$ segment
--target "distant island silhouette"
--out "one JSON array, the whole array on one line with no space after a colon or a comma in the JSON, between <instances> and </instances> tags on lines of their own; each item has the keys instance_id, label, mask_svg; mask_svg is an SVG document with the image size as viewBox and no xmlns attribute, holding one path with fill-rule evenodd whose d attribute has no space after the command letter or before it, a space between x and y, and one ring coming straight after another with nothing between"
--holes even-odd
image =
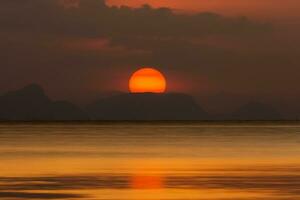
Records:
<instances>
[{"instance_id":1,"label":"distant island silhouette","mask_svg":"<svg viewBox=\"0 0 300 200\"><path fill-rule=\"evenodd\" d=\"M95 120L138 120L202 120L209 119L209 115L196 103L192 97L184 94L179 94L167 93L163 94L145 93L137 93L135 94L123 94L105 98L101 99L90 105L86 107L89 114L90 113L91 118Z\"/></svg>"},{"instance_id":2,"label":"distant island silhouette","mask_svg":"<svg viewBox=\"0 0 300 200\"><path fill-rule=\"evenodd\" d=\"M282 115L271 106L269 105L257 102L251 102L241 107L237 110L230 116L229 115L229 119L236 120L267 120L265 119L272 120L281 120L283 119Z\"/></svg>"},{"instance_id":3,"label":"distant island silhouette","mask_svg":"<svg viewBox=\"0 0 300 200\"><path fill-rule=\"evenodd\" d=\"M138 93L134 94L128 93L119 94L99 99L83 108L81 108L67 101L53 101L47 96L41 86L36 84L32 84L18 90L8 92L0 96L0 121L68 121L113 120L143 121L168 120L177 120L181 121L188 120L282 120L282 115L269 105L256 102L252 102L245 105L235 111L235 112L220 116L213 116L208 113L190 96L186 94L174 93L154 94L156 93Z\"/></svg>"},{"instance_id":4,"label":"distant island silhouette","mask_svg":"<svg viewBox=\"0 0 300 200\"><path fill-rule=\"evenodd\" d=\"M33 84L23 88L19 90L9 92L1 96L0 97L0 120L17 121L33 121L37 120L41 121L50 120L48 121L55 120L59 121L62 120L89 120L88 115L82 110L73 104L68 102L62 101L52 101L49 97L45 95L44 91L39 85Z\"/></svg>"}]
</instances>

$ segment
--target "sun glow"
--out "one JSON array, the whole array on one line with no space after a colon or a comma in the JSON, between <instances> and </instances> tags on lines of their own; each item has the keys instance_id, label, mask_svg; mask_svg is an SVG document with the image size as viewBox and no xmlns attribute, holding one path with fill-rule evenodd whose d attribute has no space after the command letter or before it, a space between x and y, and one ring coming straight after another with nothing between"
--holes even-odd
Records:
<instances>
[{"instance_id":1,"label":"sun glow","mask_svg":"<svg viewBox=\"0 0 300 200\"><path fill-rule=\"evenodd\" d=\"M162 73L155 69L151 68L142 68L134 73L131 77L129 81L129 89L131 93L144 93L148 92L155 93L164 93L166 89L166 80Z\"/></svg>"}]
</instances>

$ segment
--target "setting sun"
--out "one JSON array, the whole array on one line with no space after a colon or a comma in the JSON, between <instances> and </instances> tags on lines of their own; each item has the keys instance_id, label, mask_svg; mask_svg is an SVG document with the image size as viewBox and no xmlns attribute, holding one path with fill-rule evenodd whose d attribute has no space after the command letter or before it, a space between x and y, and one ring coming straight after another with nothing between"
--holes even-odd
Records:
<instances>
[{"instance_id":1,"label":"setting sun","mask_svg":"<svg viewBox=\"0 0 300 200\"><path fill-rule=\"evenodd\" d=\"M155 93L164 93L166 89L166 80L162 73L155 69L151 68L142 68L134 73L131 77L129 83L129 89L131 93L144 93L148 92Z\"/></svg>"}]
</instances>

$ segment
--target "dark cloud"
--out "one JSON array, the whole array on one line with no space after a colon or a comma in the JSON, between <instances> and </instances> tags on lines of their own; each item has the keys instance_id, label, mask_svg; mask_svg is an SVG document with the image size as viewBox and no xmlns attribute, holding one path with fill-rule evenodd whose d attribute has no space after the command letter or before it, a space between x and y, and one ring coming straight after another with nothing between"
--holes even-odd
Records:
<instances>
[{"instance_id":1,"label":"dark cloud","mask_svg":"<svg viewBox=\"0 0 300 200\"><path fill-rule=\"evenodd\" d=\"M184 14L176 14L167 8L154 9L146 5L141 8L135 9L123 6L119 8L113 7L108 7L103 0L83 0L74 8L66 8L58 3L60 1L50 0L25 0L23 1L15 0L9 1L1 1L1 12L5 17L1 18L2 28L4 29L25 31L49 34L58 34L70 36L74 36L97 37L101 36L108 37L128 37L132 38L137 37L145 38L168 37L166 38L198 37L203 35L222 34L231 34L235 35L259 32L267 28L262 24L254 23L244 18L226 18L214 13L202 13L190 15Z\"/></svg>"}]
</instances>

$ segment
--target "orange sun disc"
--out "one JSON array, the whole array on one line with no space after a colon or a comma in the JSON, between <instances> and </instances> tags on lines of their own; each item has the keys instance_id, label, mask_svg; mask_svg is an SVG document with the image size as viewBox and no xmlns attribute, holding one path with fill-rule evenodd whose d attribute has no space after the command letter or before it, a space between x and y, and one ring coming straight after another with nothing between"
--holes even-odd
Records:
<instances>
[{"instance_id":1,"label":"orange sun disc","mask_svg":"<svg viewBox=\"0 0 300 200\"><path fill-rule=\"evenodd\" d=\"M166 89L166 80L162 73L155 69L151 68L142 68L134 73L131 77L129 83L129 89L131 93L164 93Z\"/></svg>"}]
</instances>

